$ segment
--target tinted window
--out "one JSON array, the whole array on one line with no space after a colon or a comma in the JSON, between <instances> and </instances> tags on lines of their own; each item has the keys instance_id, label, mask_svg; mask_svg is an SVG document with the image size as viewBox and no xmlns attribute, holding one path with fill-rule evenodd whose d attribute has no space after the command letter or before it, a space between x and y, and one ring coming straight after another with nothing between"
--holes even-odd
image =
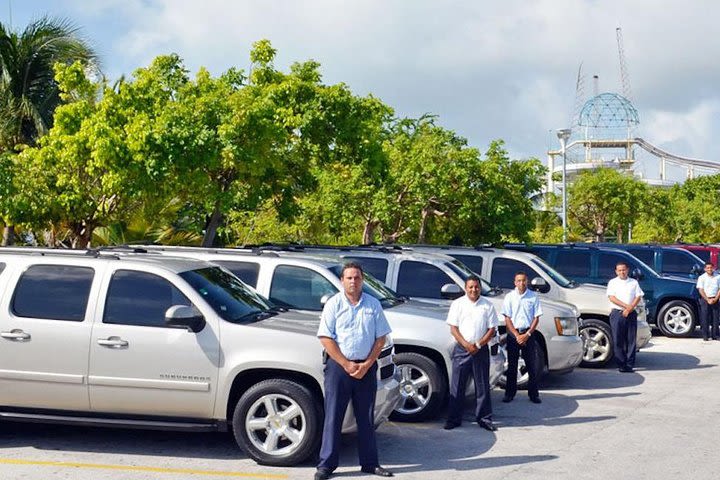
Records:
<instances>
[{"instance_id":1,"label":"tinted window","mask_svg":"<svg viewBox=\"0 0 720 480\"><path fill-rule=\"evenodd\" d=\"M357 262L362 266L364 272L368 273L382 282L386 282L387 278L388 261L384 258L366 257L356 257L348 256L343 258L348 261L351 260Z\"/></svg>"},{"instance_id":2,"label":"tinted window","mask_svg":"<svg viewBox=\"0 0 720 480\"><path fill-rule=\"evenodd\" d=\"M552 249L548 248L539 248L535 249L531 249L530 251L544 260L547 261L552 251Z\"/></svg>"},{"instance_id":3,"label":"tinted window","mask_svg":"<svg viewBox=\"0 0 720 480\"><path fill-rule=\"evenodd\" d=\"M0 272L1 274L4 270L6 266L4 263L0 263Z\"/></svg>"},{"instance_id":4,"label":"tinted window","mask_svg":"<svg viewBox=\"0 0 720 480\"><path fill-rule=\"evenodd\" d=\"M257 287L257 283L259 271L259 264L252 262L229 261L221 260L212 260L213 263L223 266L248 285L253 287Z\"/></svg>"},{"instance_id":5,"label":"tinted window","mask_svg":"<svg viewBox=\"0 0 720 480\"><path fill-rule=\"evenodd\" d=\"M598 271L600 279L609 280L616 277L615 271L617 263L623 262L629 265L629 273L632 274L633 269L637 267L625 257L619 254L611 252L601 252L599 254L599 262Z\"/></svg>"},{"instance_id":6,"label":"tinted window","mask_svg":"<svg viewBox=\"0 0 720 480\"><path fill-rule=\"evenodd\" d=\"M274 312L269 312L271 306L269 302L247 286L235 276L218 267L212 267L182 272L180 276L197 292L198 292L220 317L227 321L235 323L250 322L265 318Z\"/></svg>"},{"instance_id":7,"label":"tinted window","mask_svg":"<svg viewBox=\"0 0 720 480\"><path fill-rule=\"evenodd\" d=\"M363 292L374 297L379 300L384 308L389 308L401 303L401 301L394 292L384 284L367 272L364 272L363 283ZM340 265L334 265L327 268L339 279L341 278L342 266Z\"/></svg>"},{"instance_id":8,"label":"tinted window","mask_svg":"<svg viewBox=\"0 0 720 480\"><path fill-rule=\"evenodd\" d=\"M442 299L441 288L446 284L455 284L455 282L445 273L437 267L433 265L421 262L413 261L403 261L400 265L398 277L397 294L415 297Z\"/></svg>"},{"instance_id":9,"label":"tinted window","mask_svg":"<svg viewBox=\"0 0 720 480\"><path fill-rule=\"evenodd\" d=\"M322 307L321 298L326 295L333 295L339 291L330 281L317 272L303 267L282 265L276 268L274 272L270 292L270 301L289 308L320 311Z\"/></svg>"},{"instance_id":10,"label":"tinted window","mask_svg":"<svg viewBox=\"0 0 720 480\"><path fill-rule=\"evenodd\" d=\"M483 258L479 256L469 255L455 254L450 255L465 264L468 268L474 272L479 276L482 274Z\"/></svg>"},{"instance_id":11,"label":"tinted window","mask_svg":"<svg viewBox=\"0 0 720 480\"><path fill-rule=\"evenodd\" d=\"M699 257L703 262L711 262L711 251L709 250L692 250L691 252L695 255Z\"/></svg>"},{"instance_id":12,"label":"tinted window","mask_svg":"<svg viewBox=\"0 0 720 480\"><path fill-rule=\"evenodd\" d=\"M110 283L106 300L103 323L114 324L145 326L165 326L165 313L172 305L191 305L188 299L173 285L167 280L159 276L144 272L124 270L119 270L114 273Z\"/></svg>"},{"instance_id":13,"label":"tinted window","mask_svg":"<svg viewBox=\"0 0 720 480\"><path fill-rule=\"evenodd\" d=\"M570 250L558 249L554 268L562 274L570 278L579 277L589 277L591 269L591 252L587 250Z\"/></svg>"},{"instance_id":14,"label":"tinted window","mask_svg":"<svg viewBox=\"0 0 720 480\"><path fill-rule=\"evenodd\" d=\"M516 260L505 258L495 258L492 263L491 284L499 286L503 288L510 289L514 289L514 280L515 274L519 271L523 271L527 274L529 282L536 277L543 277L525 263Z\"/></svg>"},{"instance_id":15,"label":"tinted window","mask_svg":"<svg viewBox=\"0 0 720 480\"><path fill-rule=\"evenodd\" d=\"M662 273L675 273L690 274L694 265L698 263L689 252L665 249L663 252Z\"/></svg>"},{"instance_id":16,"label":"tinted window","mask_svg":"<svg viewBox=\"0 0 720 480\"><path fill-rule=\"evenodd\" d=\"M16 287L11 307L14 314L21 317L74 321L84 321L90 290L95 272L91 268L56 265L35 265L28 268L22 275Z\"/></svg>"},{"instance_id":17,"label":"tinted window","mask_svg":"<svg viewBox=\"0 0 720 480\"><path fill-rule=\"evenodd\" d=\"M627 249L628 252L649 266L653 267L655 265L654 261L654 257L655 253L652 249L640 248L639 249L635 248L636 249Z\"/></svg>"}]
</instances>

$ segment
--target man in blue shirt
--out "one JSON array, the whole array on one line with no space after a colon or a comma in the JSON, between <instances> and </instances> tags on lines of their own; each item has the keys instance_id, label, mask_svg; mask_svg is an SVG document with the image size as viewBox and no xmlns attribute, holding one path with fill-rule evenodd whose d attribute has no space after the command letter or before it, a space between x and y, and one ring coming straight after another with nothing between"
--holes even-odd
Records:
<instances>
[{"instance_id":1,"label":"man in blue shirt","mask_svg":"<svg viewBox=\"0 0 720 480\"><path fill-rule=\"evenodd\" d=\"M358 451L361 471L384 477L394 476L391 472L379 465L375 431L373 423L377 376L377 360L385 343L385 338L391 331L379 301L373 297L362 293L363 273L361 264L351 262L342 266L341 281L344 291L337 293L325 304L317 334L328 356L325 371L325 417L319 463L315 475L315 480L327 480L338 466L342 423L350 400L352 400L358 432Z\"/></svg>"},{"instance_id":2,"label":"man in blue shirt","mask_svg":"<svg viewBox=\"0 0 720 480\"><path fill-rule=\"evenodd\" d=\"M521 271L516 273L514 279L515 289L506 295L502 313L505 318L507 337L508 368L506 372L506 381L505 394L502 400L505 404L512 401L517 391L517 373L519 356L522 352L528 374L528 393L530 400L534 403L541 403L538 388L537 370L539 367L536 362L538 345L532 335L537 327L542 311L539 299L535 293L527 289L527 274Z\"/></svg>"}]
</instances>

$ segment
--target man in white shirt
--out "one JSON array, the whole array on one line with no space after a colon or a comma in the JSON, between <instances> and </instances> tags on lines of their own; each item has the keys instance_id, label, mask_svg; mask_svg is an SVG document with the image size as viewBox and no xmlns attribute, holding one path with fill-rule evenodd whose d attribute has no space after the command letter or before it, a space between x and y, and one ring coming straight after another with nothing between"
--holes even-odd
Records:
<instances>
[{"instance_id":1,"label":"man in white shirt","mask_svg":"<svg viewBox=\"0 0 720 480\"><path fill-rule=\"evenodd\" d=\"M704 265L705 273L698 278L697 283L697 288L701 297L699 301L701 326L704 341L709 341L709 336L714 340L720 340L718 300L720 299L720 276L714 273L714 266L709 262ZM712 331L709 330L712 324Z\"/></svg>"},{"instance_id":2,"label":"man in white shirt","mask_svg":"<svg viewBox=\"0 0 720 480\"><path fill-rule=\"evenodd\" d=\"M493 424L489 380L489 368L490 358L488 344L495 335L497 324L496 311L488 301L480 296L480 279L472 274L465 280L465 295L453 301L448 312L447 322L450 326L451 333L456 342L452 352L452 368L448 414L444 429L450 430L461 425L465 391L468 378L472 372L475 386L476 403L475 418L480 427L490 431L496 431L497 427Z\"/></svg>"},{"instance_id":3,"label":"man in white shirt","mask_svg":"<svg viewBox=\"0 0 720 480\"><path fill-rule=\"evenodd\" d=\"M505 394L502 400L505 404L512 401L517 391L517 375L519 357L521 353L528 373L528 395L531 402L541 404L538 385L538 370L541 366L537 364L537 341L531 336L537 327L540 317L543 313L539 299L535 293L527 289L527 273L520 271L515 274L514 279L515 289L506 295L503 305L503 313L505 320L507 334L506 339L506 346L508 358L508 367L506 373L506 381Z\"/></svg>"},{"instance_id":4,"label":"man in white shirt","mask_svg":"<svg viewBox=\"0 0 720 480\"><path fill-rule=\"evenodd\" d=\"M625 262L617 262L615 271L617 276L609 281L607 288L607 295L611 305L610 320L613 338L615 358L620 372L632 373L635 361L637 325L637 313L634 311L644 294L636 280L628 277L629 267Z\"/></svg>"}]
</instances>

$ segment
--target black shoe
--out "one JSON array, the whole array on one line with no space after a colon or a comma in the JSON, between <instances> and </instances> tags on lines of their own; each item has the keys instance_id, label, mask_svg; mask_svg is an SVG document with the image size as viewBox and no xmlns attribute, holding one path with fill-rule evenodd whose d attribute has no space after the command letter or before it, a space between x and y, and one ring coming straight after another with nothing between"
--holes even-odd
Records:
<instances>
[{"instance_id":1,"label":"black shoe","mask_svg":"<svg viewBox=\"0 0 720 480\"><path fill-rule=\"evenodd\" d=\"M707 338L703 338L703 341L708 341L711 339Z\"/></svg>"},{"instance_id":2,"label":"black shoe","mask_svg":"<svg viewBox=\"0 0 720 480\"><path fill-rule=\"evenodd\" d=\"M330 478L332 473L328 470L323 468L318 468L314 476L314 480L326 480Z\"/></svg>"},{"instance_id":3,"label":"black shoe","mask_svg":"<svg viewBox=\"0 0 720 480\"><path fill-rule=\"evenodd\" d=\"M444 424L443 429L447 430L451 430L455 428L460 426L460 423L453 422L449 421L448 421Z\"/></svg>"},{"instance_id":4,"label":"black shoe","mask_svg":"<svg viewBox=\"0 0 720 480\"><path fill-rule=\"evenodd\" d=\"M505 403L509 403L513 401L513 397L508 396L504 396L502 399L502 402Z\"/></svg>"},{"instance_id":5,"label":"black shoe","mask_svg":"<svg viewBox=\"0 0 720 480\"><path fill-rule=\"evenodd\" d=\"M489 431L494 432L498 430L498 428L490 421L478 421L478 426Z\"/></svg>"},{"instance_id":6,"label":"black shoe","mask_svg":"<svg viewBox=\"0 0 720 480\"><path fill-rule=\"evenodd\" d=\"M633 373L634 371L635 370L631 367L621 367L619 370L620 372L625 373Z\"/></svg>"},{"instance_id":7,"label":"black shoe","mask_svg":"<svg viewBox=\"0 0 720 480\"><path fill-rule=\"evenodd\" d=\"M362 467L361 472L383 477L393 477L394 475L392 472L380 466L374 467Z\"/></svg>"},{"instance_id":8,"label":"black shoe","mask_svg":"<svg viewBox=\"0 0 720 480\"><path fill-rule=\"evenodd\" d=\"M532 403L538 404L542 403L542 401L539 396L537 397L531 397L529 398Z\"/></svg>"}]
</instances>

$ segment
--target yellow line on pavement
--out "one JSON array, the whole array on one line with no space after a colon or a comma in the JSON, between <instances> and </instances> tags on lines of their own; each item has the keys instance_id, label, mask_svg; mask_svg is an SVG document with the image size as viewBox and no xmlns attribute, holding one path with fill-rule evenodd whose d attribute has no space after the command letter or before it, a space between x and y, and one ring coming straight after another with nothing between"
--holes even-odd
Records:
<instances>
[{"instance_id":1,"label":"yellow line on pavement","mask_svg":"<svg viewBox=\"0 0 720 480\"><path fill-rule=\"evenodd\" d=\"M15 459L0 459L0 464L13 465L25 465L48 466L79 468L149 472L173 474L181 474L232 477L257 478L280 479L285 479L289 476L285 474L274 474L252 473L212 470L205 470L185 469L122 465L116 465L85 463L50 461L38 461Z\"/></svg>"}]
</instances>

